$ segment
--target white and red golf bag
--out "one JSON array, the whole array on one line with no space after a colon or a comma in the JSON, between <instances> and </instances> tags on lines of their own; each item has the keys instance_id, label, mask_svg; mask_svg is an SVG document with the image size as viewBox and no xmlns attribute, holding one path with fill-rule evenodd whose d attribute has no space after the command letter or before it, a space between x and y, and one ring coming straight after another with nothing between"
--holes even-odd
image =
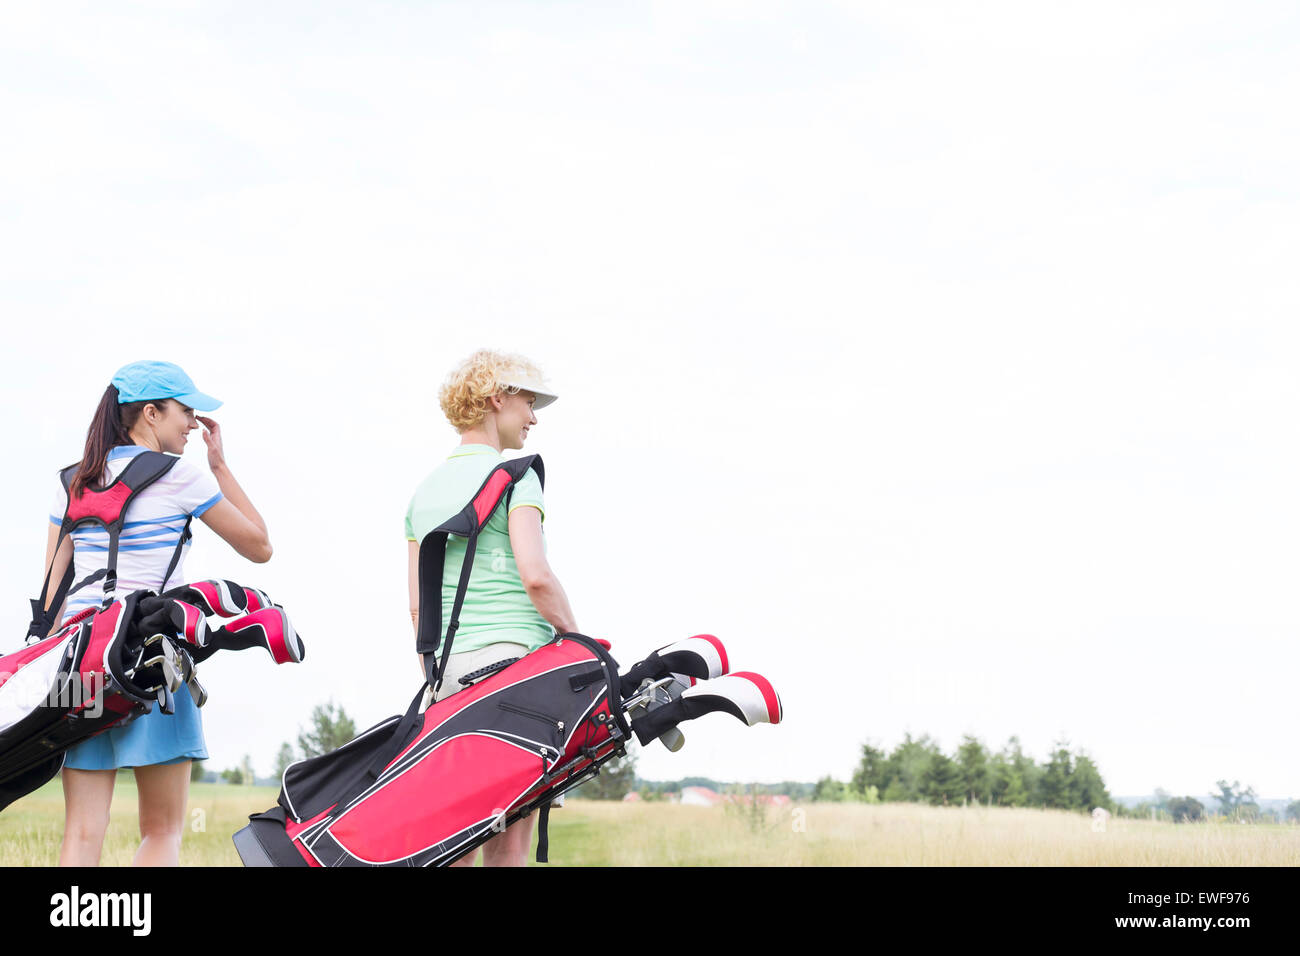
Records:
<instances>
[{"instance_id":1,"label":"white and red golf bag","mask_svg":"<svg viewBox=\"0 0 1300 956\"><path fill-rule=\"evenodd\" d=\"M304 657L303 645L284 612L262 592L227 581L203 581L170 590L161 596L142 589L111 601L107 607L87 609L72 617L56 633L0 658L0 809L51 779L60 770L66 750L84 740L134 719L157 706L165 713L172 712L174 696L184 685L200 707L206 700L206 692L197 680L195 665L217 651L264 647L277 663L297 662ZM208 617L227 618L223 626L209 626Z\"/></svg>"}]
</instances>

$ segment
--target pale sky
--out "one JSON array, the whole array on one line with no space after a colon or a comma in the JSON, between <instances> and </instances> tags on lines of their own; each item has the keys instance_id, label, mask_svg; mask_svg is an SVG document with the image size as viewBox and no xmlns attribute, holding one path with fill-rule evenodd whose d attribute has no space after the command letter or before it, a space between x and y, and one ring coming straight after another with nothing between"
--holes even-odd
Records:
<instances>
[{"instance_id":1,"label":"pale sky","mask_svg":"<svg viewBox=\"0 0 1300 956\"><path fill-rule=\"evenodd\" d=\"M340 701L361 728L402 710L419 685L406 603L404 513L413 488L458 442L436 406L437 384L472 349L485 345L530 354L561 392L528 441L546 459L548 552L584 632L609 639L622 663L693 632L718 634L737 668L765 673L781 693L788 721L749 729L721 714L685 726L686 748L642 752L642 777L773 781L851 775L863 741L892 749L906 732L933 734L950 753L965 732L998 749L1014 733L1040 761L1061 737L1095 757L1112 794L1205 793L1223 776L1269 797L1300 796L1294 740L1300 463L1297 447L1300 11L1284 3L285 3L277 4L10 4L0 16L0 307L6 331L0 369L11 409L0 601L15 649L37 590L55 469L78 459L94 405L117 366L143 357L176 361L226 405L218 413L233 471L271 526L274 560L251 566L201 527L186 571L260 586L288 609L308 646L304 665L281 668L250 652L203 664L210 766L221 770L248 753L262 775L320 701Z\"/></svg>"}]
</instances>

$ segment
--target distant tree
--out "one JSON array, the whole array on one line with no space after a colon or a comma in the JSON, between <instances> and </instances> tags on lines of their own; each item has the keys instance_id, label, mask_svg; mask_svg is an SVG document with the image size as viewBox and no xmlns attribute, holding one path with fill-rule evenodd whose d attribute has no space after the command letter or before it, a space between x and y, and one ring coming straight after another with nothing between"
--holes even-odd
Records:
<instances>
[{"instance_id":1,"label":"distant tree","mask_svg":"<svg viewBox=\"0 0 1300 956\"><path fill-rule=\"evenodd\" d=\"M1300 800L1291 802L1286 808L1285 813L1287 819L1293 821L1300 821Z\"/></svg>"},{"instance_id":2,"label":"distant tree","mask_svg":"<svg viewBox=\"0 0 1300 956\"><path fill-rule=\"evenodd\" d=\"M635 774L636 754L630 747L625 757L612 760L602 766L596 776L583 783L578 789L578 794L584 798L598 800L621 800L635 788L636 778Z\"/></svg>"},{"instance_id":3,"label":"distant tree","mask_svg":"<svg viewBox=\"0 0 1300 956\"><path fill-rule=\"evenodd\" d=\"M1257 794L1253 786L1249 786L1240 793L1242 806L1252 806L1257 805Z\"/></svg>"},{"instance_id":4,"label":"distant tree","mask_svg":"<svg viewBox=\"0 0 1300 956\"><path fill-rule=\"evenodd\" d=\"M858 766L849 783L850 788L858 793L865 793L869 787L875 786L879 790L884 790L888 781L884 777L886 758L885 752L864 743Z\"/></svg>"},{"instance_id":5,"label":"distant tree","mask_svg":"<svg viewBox=\"0 0 1300 956\"><path fill-rule=\"evenodd\" d=\"M887 803L902 802L906 802L917 799L917 796L910 793L901 780L896 778L892 778L885 790L880 796L881 802Z\"/></svg>"},{"instance_id":6,"label":"distant tree","mask_svg":"<svg viewBox=\"0 0 1300 956\"><path fill-rule=\"evenodd\" d=\"M1139 803L1131 806L1123 803L1116 802L1114 812L1117 817L1136 818L1142 818L1144 815L1149 816L1149 809L1147 804L1143 803Z\"/></svg>"},{"instance_id":7,"label":"distant tree","mask_svg":"<svg viewBox=\"0 0 1300 956\"><path fill-rule=\"evenodd\" d=\"M295 762L295 758L293 748L288 742L283 742L278 752L275 765L275 776L277 780L281 780L285 771L289 765Z\"/></svg>"},{"instance_id":8,"label":"distant tree","mask_svg":"<svg viewBox=\"0 0 1300 956\"><path fill-rule=\"evenodd\" d=\"M234 785L240 785L245 783L244 774L243 770L239 768L227 768L221 772L220 776L223 782Z\"/></svg>"},{"instance_id":9,"label":"distant tree","mask_svg":"<svg viewBox=\"0 0 1300 956\"><path fill-rule=\"evenodd\" d=\"M810 799L815 785L798 781L782 781L781 783L773 785L768 788L770 793L789 796L793 800Z\"/></svg>"},{"instance_id":10,"label":"distant tree","mask_svg":"<svg viewBox=\"0 0 1300 956\"><path fill-rule=\"evenodd\" d=\"M202 780L205 772L203 760L195 760L191 762L190 778L191 782L198 782Z\"/></svg>"},{"instance_id":11,"label":"distant tree","mask_svg":"<svg viewBox=\"0 0 1300 956\"><path fill-rule=\"evenodd\" d=\"M1099 770L1089 756L1081 752L1076 752L1074 766L1070 778L1071 803L1074 808L1088 810L1100 807L1109 811L1113 809L1113 803L1106 789Z\"/></svg>"},{"instance_id":12,"label":"distant tree","mask_svg":"<svg viewBox=\"0 0 1300 956\"><path fill-rule=\"evenodd\" d=\"M1072 756L1068 748L1068 742L1058 741L1038 783L1037 803L1043 807L1069 809L1074 808L1070 784L1070 779L1073 769Z\"/></svg>"},{"instance_id":13,"label":"distant tree","mask_svg":"<svg viewBox=\"0 0 1300 956\"><path fill-rule=\"evenodd\" d=\"M1156 805L1148 801L1142 801L1130 807L1120 806L1119 811L1120 815L1137 819L1152 819L1154 814L1161 812L1157 809Z\"/></svg>"},{"instance_id":14,"label":"distant tree","mask_svg":"<svg viewBox=\"0 0 1300 956\"><path fill-rule=\"evenodd\" d=\"M772 830L777 825L777 820L772 818L767 805L761 801L760 788L754 784L729 788L726 801L723 805L724 812L730 817L743 823L752 833L759 834Z\"/></svg>"},{"instance_id":15,"label":"distant tree","mask_svg":"<svg viewBox=\"0 0 1300 956\"><path fill-rule=\"evenodd\" d=\"M931 757L922 776L922 794L927 801L934 805L951 805L962 802L964 792L964 782L960 767L955 761L941 753L935 753Z\"/></svg>"},{"instance_id":16,"label":"distant tree","mask_svg":"<svg viewBox=\"0 0 1300 956\"><path fill-rule=\"evenodd\" d=\"M1246 822L1259 822L1267 818L1268 814L1260 809L1259 804L1255 801L1253 788L1249 788L1243 796L1242 800L1235 810L1235 819Z\"/></svg>"},{"instance_id":17,"label":"distant tree","mask_svg":"<svg viewBox=\"0 0 1300 956\"><path fill-rule=\"evenodd\" d=\"M1197 800L1189 796L1170 798L1167 803L1166 808L1175 823L1200 821L1205 818L1204 806Z\"/></svg>"},{"instance_id":18,"label":"distant tree","mask_svg":"<svg viewBox=\"0 0 1300 956\"><path fill-rule=\"evenodd\" d=\"M1219 812L1226 816L1231 816L1237 805L1239 798L1235 791L1240 785L1240 781L1235 781L1230 786L1227 781L1222 779L1216 782L1216 787L1220 790L1216 797L1219 802Z\"/></svg>"},{"instance_id":19,"label":"distant tree","mask_svg":"<svg viewBox=\"0 0 1300 956\"><path fill-rule=\"evenodd\" d=\"M1023 806L1026 795L1024 791L1023 782L1015 772L1005 753L997 753L990 758L989 769L991 796L992 801L998 805L1015 806Z\"/></svg>"},{"instance_id":20,"label":"distant tree","mask_svg":"<svg viewBox=\"0 0 1300 956\"><path fill-rule=\"evenodd\" d=\"M992 796L993 784L988 755L982 742L970 735L965 735L957 752L957 762L962 777L965 797L970 803L981 803L989 801Z\"/></svg>"},{"instance_id":21,"label":"distant tree","mask_svg":"<svg viewBox=\"0 0 1300 956\"><path fill-rule=\"evenodd\" d=\"M927 734L913 740L909 732L886 760L882 771L886 784L882 797L886 802L897 801L919 802L925 798L923 779L931 761L939 752L937 744Z\"/></svg>"},{"instance_id":22,"label":"distant tree","mask_svg":"<svg viewBox=\"0 0 1300 956\"><path fill-rule=\"evenodd\" d=\"M1042 771L1028 755L1024 754L1018 737L1012 736L1001 752L993 757L990 763L993 801L999 805L1018 807L1030 805Z\"/></svg>"},{"instance_id":23,"label":"distant tree","mask_svg":"<svg viewBox=\"0 0 1300 956\"><path fill-rule=\"evenodd\" d=\"M1220 804L1220 811L1223 815L1233 819L1254 820L1260 817L1260 809L1256 801L1256 794L1253 787L1242 788L1240 782L1235 780L1230 786L1226 780L1220 780L1215 783L1220 792L1215 796Z\"/></svg>"},{"instance_id":24,"label":"distant tree","mask_svg":"<svg viewBox=\"0 0 1300 956\"><path fill-rule=\"evenodd\" d=\"M815 802L842 802L848 797L848 789L844 783L834 780L830 775L818 780L814 788L811 799Z\"/></svg>"},{"instance_id":25,"label":"distant tree","mask_svg":"<svg viewBox=\"0 0 1300 956\"><path fill-rule=\"evenodd\" d=\"M356 735L355 725L342 708L331 700L323 705L318 705L313 709L309 730L299 732L298 743L301 755L305 759L320 755L335 750L354 739Z\"/></svg>"}]
</instances>

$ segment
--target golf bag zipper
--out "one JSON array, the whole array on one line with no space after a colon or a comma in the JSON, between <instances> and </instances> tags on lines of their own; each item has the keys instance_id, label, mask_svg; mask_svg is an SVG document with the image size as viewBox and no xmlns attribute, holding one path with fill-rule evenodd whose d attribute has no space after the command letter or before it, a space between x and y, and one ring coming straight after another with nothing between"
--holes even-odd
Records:
<instances>
[{"instance_id":1,"label":"golf bag zipper","mask_svg":"<svg viewBox=\"0 0 1300 956\"><path fill-rule=\"evenodd\" d=\"M520 707L505 701L498 701L498 707L504 710L541 721L551 726L558 735L564 731L564 723L551 716Z\"/></svg>"}]
</instances>

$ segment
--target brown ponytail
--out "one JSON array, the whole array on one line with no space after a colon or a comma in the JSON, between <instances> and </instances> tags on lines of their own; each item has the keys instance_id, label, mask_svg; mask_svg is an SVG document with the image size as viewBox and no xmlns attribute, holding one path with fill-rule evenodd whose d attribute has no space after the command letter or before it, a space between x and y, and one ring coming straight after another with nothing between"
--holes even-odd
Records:
<instances>
[{"instance_id":1,"label":"brown ponytail","mask_svg":"<svg viewBox=\"0 0 1300 956\"><path fill-rule=\"evenodd\" d=\"M101 399L88 430L85 448L81 462L70 487L70 498L78 498L86 488L99 483L104 476L108 454L113 447L131 444L130 431L138 419L143 408L149 404L160 406L169 400L136 402L118 405L118 388L110 384Z\"/></svg>"}]
</instances>

